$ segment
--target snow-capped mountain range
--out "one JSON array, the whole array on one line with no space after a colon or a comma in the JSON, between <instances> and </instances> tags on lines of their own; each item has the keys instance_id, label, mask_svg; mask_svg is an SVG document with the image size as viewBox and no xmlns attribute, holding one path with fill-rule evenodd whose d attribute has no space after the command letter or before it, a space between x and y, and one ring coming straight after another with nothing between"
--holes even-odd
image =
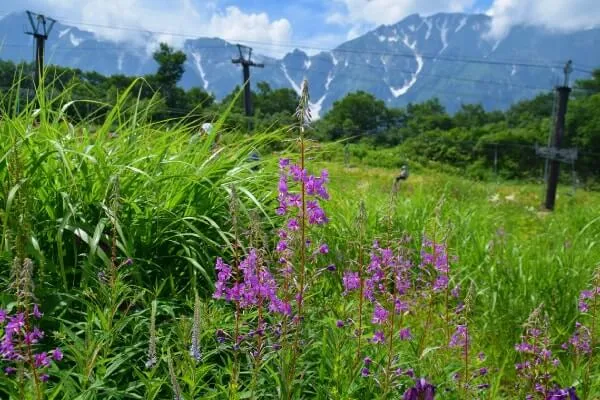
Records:
<instances>
[{"instance_id":1,"label":"snow-capped mountain range","mask_svg":"<svg viewBox=\"0 0 600 400\"><path fill-rule=\"evenodd\" d=\"M265 63L265 68L252 68L252 82L267 81L273 88L290 87L297 91L304 76L309 80L313 114L322 114L347 93L359 90L370 92L392 106L402 106L412 102L423 101L435 96L452 112L463 103L481 103L488 109L505 108L517 100L533 96L540 91L549 90L562 79L562 65L570 58L577 69L571 79L586 77L585 71L600 66L600 28L567 33L550 31L533 26L516 26L501 40L489 38L490 16L474 14L442 13L429 16L412 15L393 25L383 25L366 34L328 51L322 51L311 56L297 49L278 59L254 53L253 61ZM157 67L151 56L151 47L157 40L152 33L135 33L147 47L101 40L95 34L78 28L57 23L47 42L46 60L51 63L109 74L141 75L155 72ZM236 45L217 38L199 38L185 41L183 48L187 56L185 73L180 84L186 88L197 86L212 92L219 100L241 83L241 68L230 61L239 54ZM0 59L19 61L33 59L32 37L24 34L28 22L24 13L9 15L0 20Z\"/></svg>"}]
</instances>

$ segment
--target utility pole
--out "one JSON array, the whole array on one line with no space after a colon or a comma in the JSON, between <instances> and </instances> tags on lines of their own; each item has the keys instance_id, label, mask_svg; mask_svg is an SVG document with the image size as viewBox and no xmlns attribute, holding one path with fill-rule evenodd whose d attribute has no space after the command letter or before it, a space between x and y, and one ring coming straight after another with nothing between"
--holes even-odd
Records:
<instances>
[{"instance_id":1,"label":"utility pole","mask_svg":"<svg viewBox=\"0 0 600 400\"><path fill-rule=\"evenodd\" d=\"M41 86L43 77L44 57L45 43L56 21L41 14L37 14L27 10L27 14L31 25L32 31L30 32L26 32L26 34L31 35L35 38L36 42L35 51L35 80L36 90Z\"/></svg>"},{"instance_id":2,"label":"utility pole","mask_svg":"<svg viewBox=\"0 0 600 400\"><path fill-rule=\"evenodd\" d=\"M238 44L239 58L232 59L232 63L237 64L241 64L243 68L244 101L245 113L247 117L252 117L253 114L251 93L250 76L250 67L254 67L263 68L265 64L253 62L251 58L252 54L252 48ZM243 53L243 49L248 49L248 54L247 59ZM249 129L252 127L252 123L250 119L248 123Z\"/></svg>"},{"instance_id":3,"label":"utility pole","mask_svg":"<svg viewBox=\"0 0 600 400\"><path fill-rule=\"evenodd\" d=\"M564 67L564 81L563 85L556 88L558 95L558 104L555 125L554 134L551 140L549 151L555 155L551 159L549 167L549 171L547 189L545 203L546 210L553 210L554 208L560 169L560 158L556 156L561 154L561 142L564 135L565 123L565 117L567 110L567 106L569 95L571 90L568 86L569 75L572 71L572 62L570 59Z\"/></svg>"}]
</instances>

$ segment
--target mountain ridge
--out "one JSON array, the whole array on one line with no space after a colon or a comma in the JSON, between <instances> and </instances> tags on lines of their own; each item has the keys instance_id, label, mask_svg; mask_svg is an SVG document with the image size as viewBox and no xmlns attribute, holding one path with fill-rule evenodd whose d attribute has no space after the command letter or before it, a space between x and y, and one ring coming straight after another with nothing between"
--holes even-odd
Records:
<instances>
[{"instance_id":1,"label":"mountain ridge","mask_svg":"<svg viewBox=\"0 0 600 400\"><path fill-rule=\"evenodd\" d=\"M252 68L252 82L266 81L274 88L288 87L298 91L304 77L310 81L313 113L317 115L331 108L335 101L356 90L364 90L383 100L390 106L403 106L411 102L418 102L436 96L452 113L463 103L482 103L486 109L504 109L514 102L551 88L563 74L557 60L573 59L574 65L600 66L600 52L589 51L600 42L600 29L594 28L565 33L524 25L515 26L504 38L495 39L488 36L491 20L486 14L439 13L428 16L412 14L394 24L381 25L358 37L340 44L331 50L323 50L311 56L297 47L279 59L256 53L253 58L266 64L264 69ZM96 71L103 74L141 75L153 73L157 66L151 55L151 46L158 42L152 32L142 32L145 47L99 39L93 32L58 22L48 40L46 53L48 62L64 66ZM220 100L241 83L241 69L230 61L238 53L235 45L218 37L208 38L186 39L182 47L187 56L184 75L179 84L185 88L198 86L214 94ZM24 35L19 27L27 22L23 12L0 18L0 44L0 58L15 61L30 61L32 57L31 37ZM586 75L577 71L572 78L581 78Z\"/></svg>"}]
</instances>

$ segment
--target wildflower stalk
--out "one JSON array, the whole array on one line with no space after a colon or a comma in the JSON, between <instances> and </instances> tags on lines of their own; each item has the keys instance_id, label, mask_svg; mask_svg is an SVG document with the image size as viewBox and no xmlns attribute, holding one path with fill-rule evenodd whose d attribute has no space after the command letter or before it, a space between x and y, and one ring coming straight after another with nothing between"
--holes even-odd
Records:
<instances>
[{"instance_id":1,"label":"wildflower stalk","mask_svg":"<svg viewBox=\"0 0 600 400\"><path fill-rule=\"evenodd\" d=\"M590 347L589 360L587 364L586 369L584 380L584 386L586 391L586 395L590 393L591 388L590 377L591 372L591 368L594 358L594 351L596 344L596 337L595 333L596 329L596 321L598 313L598 306L599 308L598 299L600 296L600 264L596 269L595 273L593 286L594 294L591 311L591 315L592 321L591 320L590 341Z\"/></svg>"},{"instance_id":2,"label":"wildflower stalk","mask_svg":"<svg viewBox=\"0 0 600 400\"><path fill-rule=\"evenodd\" d=\"M358 256L359 266L359 278L360 282L359 295L359 308L358 312L359 316L358 334L357 355L357 364L361 359L361 343L362 335L363 313L364 291L364 253L363 244L365 233L366 219L367 219L365 203L363 199L360 204L358 221L359 225L359 252Z\"/></svg>"},{"instance_id":3,"label":"wildflower stalk","mask_svg":"<svg viewBox=\"0 0 600 400\"><path fill-rule=\"evenodd\" d=\"M115 175L111 195L111 204L110 209L112 229L111 234L111 265L109 281L111 287L114 291L116 281L117 269L117 225L119 208L120 194L120 190L119 177Z\"/></svg>"},{"instance_id":4,"label":"wildflower stalk","mask_svg":"<svg viewBox=\"0 0 600 400\"><path fill-rule=\"evenodd\" d=\"M156 321L157 303L154 299L151 306L150 333L148 352L148 358L145 364L146 368L152 368L156 365L157 361L156 346L157 342L156 335Z\"/></svg>"},{"instance_id":5,"label":"wildflower stalk","mask_svg":"<svg viewBox=\"0 0 600 400\"><path fill-rule=\"evenodd\" d=\"M471 337L470 339L469 324L469 314L472 306L474 287L472 283L465 299L464 319L465 333L463 348L464 364L464 370L463 387L466 399L468 396L469 369L469 348Z\"/></svg>"},{"instance_id":6,"label":"wildflower stalk","mask_svg":"<svg viewBox=\"0 0 600 400\"><path fill-rule=\"evenodd\" d=\"M200 309L201 307L200 298L197 292L195 292L194 310L192 331L191 336L191 342L189 352L191 357L197 362L201 361L200 338L201 329L200 322Z\"/></svg>"},{"instance_id":7,"label":"wildflower stalk","mask_svg":"<svg viewBox=\"0 0 600 400\"><path fill-rule=\"evenodd\" d=\"M260 297L257 306L257 326L256 353L254 357L254 367L251 384L250 395L250 399L255 399L255 393L258 376L262 359L263 341L263 334L262 330L264 329L263 313L264 301L263 297ZM251 248L259 248L261 240L262 233L258 216L255 212L250 215L250 230L249 243ZM258 251L259 257L257 264L259 266L263 266L262 253ZM259 274L259 286L262 286L264 282L262 274Z\"/></svg>"},{"instance_id":8,"label":"wildflower stalk","mask_svg":"<svg viewBox=\"0 0 600 400\"><path fill-rule=\"evenodd\" d=\"M168 359L168 370L172 388L173 394L173 399L176 400L183 400L182 394L181 392L181 388L177 380L177 378L175 374L171 356L169 354Z\"/></svg>"},{"instance_id":9,"label":"wildflower stalk","mask_svg":"<svg viewBox=\"0 0 600 400\"><path fill-rule=\"evenodd\" d=\"M383 389L384 398L388 395L392 377L391 369L394 352L394 339L395 317L395 292L396 288L394 283L392 286L392 300L390 305L391 313L389 324L389 345L387 357L387 362L385 372L385 379ZM388 248L392 249L393 225L394 208L396 197L393 191L390 197L389 210L387 220L387 242ZM394 282L394 271L392 270L392 274L389 279Z\"/></svg>"},{"instance_id":10,"label":"wildflower stalk","mask_svg":"<svg viewBox=\"0 0 600 400\"><path fill-rule=\"evenodd\" d=\"M300 260L299 283L299 291L297 300L298 306L298 313L294 320L296 326L289 380L293 383L295 375L295 369L299 352L300 331L303 314L303 309L306 273L306 214L307 210L306 203L306 182L301 178L301 201L300 232L301 237L300 246ZM296 116L299 122L300 163L300 169L304 174L305 166L305 128L310 122L309 94L308 85L308 81L305 79L302 84L302 89L298 106L296 112ZM288 391L288 395L292 396L292 391Z\"/></svg>"},{"instance_id":11,"label":"wildflower stalk","mask_svg":"<svg viewBox=\"0 0 600 400\"><path fill-rule=\"evenodd\" d=\"M239 226L238 215L237 192L235 186L231 186L230 208L230 212L232 220L232 225L234 236L234 241L232 245L233 261L233 274L235 283L239 284L241 276L240 278L239 262L240 263L238 250L239 248ZM236 301L234 337L234 343L233 347L234 353L234 359L232 375L232 379L230 385L230 397L235 399L235 394L237 391L237 382L239 371L239 359L238 355L239 345L239 336L241 316L241 309L239 301Z\"/></svg>"},{"instance_id":12,"label":"wildflower stalk","mask_svg":"<svg viewBox=\"0 0 600 400\"><path fill-rule=\"evenodd\" d=\"M392 303L392 308L390 320L389 343L387 364L385 374L384 397L388 395L392 378L392 362L394 353L394 349L393 347L394 343L395 323L395 313L394 306Z\"/></svg>"}]
</instances>

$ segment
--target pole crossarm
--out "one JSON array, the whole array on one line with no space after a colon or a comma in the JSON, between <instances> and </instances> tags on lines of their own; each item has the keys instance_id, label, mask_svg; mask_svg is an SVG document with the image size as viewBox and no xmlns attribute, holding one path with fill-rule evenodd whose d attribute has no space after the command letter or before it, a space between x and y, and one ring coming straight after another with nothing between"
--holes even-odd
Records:
<instances>
[{"instance_id":1,"label":"pole crossarm","mask_svg":"<svg viewBox=\"0 0 600 400\"><path fill-rule=\"evenodd\" d=\"M566 163L570 163L578 159L578 152L577 148L570 148L562 149L555 147L538 146L536 143L535 147L536 155L541 157Z\"/></svg>"},{"instance_id":2,"label":"pole crossarm","mask_svg":"<svg viewBox=\"0 0 600 400\"><path fill-rule=\"evenodd\" d=\"M252 48L242 45L238 44L237 46L239 53L239 58L232 58L232 63L237 64L241 64L244 66L256 67L260 68L264 68L264 64L255 62L251 60L252 54ZM243 50L248 48L248 53L247 57L244 55Z\"/></svg>"},{"instance_id":3,"label":"pole crossarm","mask_svg":"<svg viewBox=\"0 0 600 400\"><path fill-rule=\"evenodd\" d=\"M41 14L34 13L30 11L26 11L31 27L32 31L24 33L31 35L37 38L39 37L45 39L47 39L56 21L52 18L47 17Z\"/></svg>"}]
</instances>

